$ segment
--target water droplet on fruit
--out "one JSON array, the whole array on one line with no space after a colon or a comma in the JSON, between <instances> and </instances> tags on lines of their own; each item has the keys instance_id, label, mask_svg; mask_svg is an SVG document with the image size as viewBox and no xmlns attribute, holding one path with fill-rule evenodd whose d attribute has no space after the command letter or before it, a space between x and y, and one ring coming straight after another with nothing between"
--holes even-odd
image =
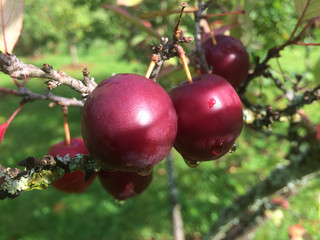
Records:
<instances>
[{"instance_id":1,"label":"water droplet on fruit","mask_svg":"<svg viewBox=\"0 0 320 240\"><path fill-rule=\"evenodd\" d=\"M234 153L235 152L237 148L237 144L235 142L234 145L230 148L229 153Z\"/></svg>"},{"instance_id":2,"label":"water droplet on fruit","mask_svg":"<svg viewBox=\"0 0 320 240\"><path fill-rule=\"evenodd\" d=\"M211 148L212 153L214 156L219 155L223 152L224 146L223 142L218 142L214 144Z\"/></svg>"},{"instance_id":3,"label":"water droplet on fruit","mask_svg":"<svg viewBox=\"0 0 320 240\"><path fill-rule=\"evenodd\" d=\"M136 173L142 176L146 176L152 173L154 166L147 166L147 167L137 170Z\"/></svg>"},{"instance_id":4,"label":"water droplet on fruit","mask_svg":"<svg viewBox=\"0 0 320 240\"><path fill-rule=\"evenodd\" d=\"M188 167L193 168L195 168L199 166L200 164L200 162L192 160L184 159L184 160Z\"/></svg>"},{"instance_id":5,"label":"water droplet on fruit","mask_svg":"<svg viewBox=\"0 0 320 240\"><path fill-rule=\"evenodd\" d=\"M208 102L209 109L210 109L215 105L216 101L214 98L210 98Z\"/></svg>"}]
</instances>

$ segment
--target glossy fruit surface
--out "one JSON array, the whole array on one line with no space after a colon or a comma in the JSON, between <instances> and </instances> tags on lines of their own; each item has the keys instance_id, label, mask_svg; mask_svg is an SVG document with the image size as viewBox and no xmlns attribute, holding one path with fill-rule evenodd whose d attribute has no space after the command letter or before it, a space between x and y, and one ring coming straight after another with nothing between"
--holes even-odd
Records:
<instances>
[{"instance_id":1,"label":"glossy fruit surface","mask_svg":"<svg viewBox=\"0 0 320 240\"><path fill-rule=\"evenodd\" d=\"M99 163L105 169L112 169L126 171L142 171L145 169L150 169L166 157L172 147L177 131L177 118L174 106L168 94L160 85L153 81L142 76L134 74L118 74L101 82L88 98L84 105L82 115L82 134L86 145L90 153Z\"/></svg>"},{"instance_id":2,"label":"glossy fruit surface","mask_svg":"<svg viewBox=\"0 0 320 240\"><path fill-rule=\"evenodd\" d=\"M176 109L178 117L178 131L174 146L175 148L187 162L192 163L217 159L222 156L230 150L242 130L243 120L242 104L234 88L224 79L218 75L208 74L198 76L193 79L193 83L186 82L173 89L170 93L171 97Z\"/></svg>"},{"instance_id":3,"label":"glossy fruit surface","mask_svg":"<svg viewBox=\"0 0 320 240\"><path fill-rule=\"evenodd\" d=\"M63 192L72 193L81 193L85 191L91 184L95 178L96 174L89 178L89 180L85 181L85 174L81 171L74 171L76 172L66 173L60 178L53 182L52 185L54 188ZM48 154L55 156L59 155L64 156L68 154L72 157L79 153L82 154L89 154L82 139L80 138L71 138L71 145L66 145L65 141L60 142L52 146L49 150Z\"/></svg>"},{"instance_id":4,"label":"glossy fruit surface","mask_svg":"<svg viewBox=\"0 0 320 240\"><path fill-rule=\"evenodd\" d=\"M119 200L125 200L129 198L133 197L142 192L148 187L152 180L152 173L146 176L142 176L134 172L113 171L112 172L101 170L99 173L99 178L102 185L113 197Z\"/></svg>"},{"instance_id":5,"label":"glossy fruit surface","mask_svg":"<svg viewBox=\"0 0 320 240\"><path fill-rule=\"evenodd\" d=\"M241 83L245 80L248 74L249 66L249 56L243 44L237 39L230 36L220 35L215 36L217 44L213 46L212 38L208 38L202 43L202 47L205 53L207 64L213 68L213 73L221 76L224 78L235 88L239 87Z\"/></svg>"}]
</instances>

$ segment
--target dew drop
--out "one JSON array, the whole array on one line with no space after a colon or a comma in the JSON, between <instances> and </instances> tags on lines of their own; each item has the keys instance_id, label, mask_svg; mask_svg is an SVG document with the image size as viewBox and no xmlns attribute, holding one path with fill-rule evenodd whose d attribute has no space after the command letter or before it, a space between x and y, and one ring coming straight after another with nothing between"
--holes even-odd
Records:
<instances>
[{"instance_id":1,"label":"dew drop","mask_svg":"<svg viewBox=\"0 0 320 240\"><path fill-rule=\"evenodd\" d=\"M147 167L137 170L136 173L142 176L146 176L152 173L154 166L147 166Z\"/></svg>"},{"instance_id":2,"label":"dew drop","mask_svg":"<svg viewBox=\"0 0 320 240\"><path fill-rule=\"evenodd\" d=\"M214 156L219 155L223 152L224 146L225 145L221 142L218 142L212 146L211 149L212 153Z\"/></svg>"},{"instance_id":3,"label":"dew drop","mask_svg":"<svg viewBox=\"0 0 320 240\"><path fill-rule=\"evenodd\" d=\"M230 148L229 153L234 153L235 152L237 148L237 144L235 142L234 145Z\"/></svg>"},{"instance_id":4,"label":"dew drop","mask_svg":"<svg viewBox=\"0 0 320 240\"><path fill-rule=\"evenodd\" d=\"M193 168L195 168L199 166L200 164L200 162L192 160L184 159L184 160L188 167Z\"/></svg>"}]
</instances>

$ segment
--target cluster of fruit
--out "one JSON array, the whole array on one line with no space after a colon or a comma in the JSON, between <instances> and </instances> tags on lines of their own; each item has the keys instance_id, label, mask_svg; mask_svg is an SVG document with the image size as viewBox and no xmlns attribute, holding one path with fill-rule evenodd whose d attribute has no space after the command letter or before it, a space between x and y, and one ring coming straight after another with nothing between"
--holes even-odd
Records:
<instances>
[{"instance_id":1,"label":"cluster of fruit","mask_svg":"<svg viewBox=\"0 0 320 240\"><path fill-rule=\"evenodd\" d=\"M101 82L86 100L82 113L82 135L85 145L81 139L73 139L70 146L66 146L60 143L52 147L48 153L55 155L68 153L72 156L77 153L87 153L87 148L92 157L97 160L102 169L98 174L101 182L105 189L118 199L126 199L144 190L151 183L153 167L165 158L173 146L180 153L190 167L196 167L200 162L218 159L232 149L234 144L242 129L243 123L242 105L235 89L244 81L247 75L249 66L249 58L245 48L237 39L224 35L216 36L216 45L210 37L202 43L208 63L212 68L212 74L204 74L196 76L192 82L185 82L172 89L169 94L155 81L136 74L118 74ZM67 191L82 192L93 180L95 175L85 182L83 172L66 173L61 179L53 183L54 187ZM79 187L74 187L71 175L80 180Z\"/></svg>"},{"instance_id":2,"label":"cluster of fruit","mask_svg":"<svg viewBox=\"0 0 320 240\"><path fill-rule=\"evenodd\" d=\"M62 192L69 193L83 193L92 183L98 174L98 176L100 181L103 187L114 197L119 200L125 200L134 196L144 191L148 186L151 182L152 178L152 173L146 176L142 176L134 172L110 171L101 170L97 173L93 174L89 179L85 180L85 174L79 170L74 172L69 173L65 173L62 177L52 182L52 186L56 189ZM48 154L55 156L64 156L68 154L73 157L77 154L88 154L88 151L85 145L83 140L80 138L71 138L70 144L68 144L64 141L58 143L52 146L49 150Z\"/></svg>"}]
</instances>

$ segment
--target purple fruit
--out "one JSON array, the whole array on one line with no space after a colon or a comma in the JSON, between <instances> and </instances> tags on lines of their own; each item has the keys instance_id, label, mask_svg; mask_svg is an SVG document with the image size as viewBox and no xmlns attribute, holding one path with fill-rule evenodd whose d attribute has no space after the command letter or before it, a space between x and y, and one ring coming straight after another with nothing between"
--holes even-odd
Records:
<instances>
[{"instance_id":1,"label":"purple fruit","mask_svg":"<svg viewBox=\"0 0 320 240\"><path fill-rule=\"evenodd\" d=\"M178 86L171 91L170 95L175 106L178 118L178 133L174 145L175 149L179 152L190 166L195 164L200 161L207 161L219 158L229 151L233 146L242 129L243 123L243 115L241 102L234 88L223 78L217 75L208 74L198 76L193 79L193 83L186 82Z\"/></svg>"},{"instance_id":2,"label":"purple fruit","mask_svg":"<svg viewBox=\"0 0 320 240\"><path fill-rule=\"evenodd\" d=\"M235 88L239 87L241 83L245 80L248 74L249 66L249 56L243 44L237 39L230 36L221 35L217 35L215 38L217 43L213 46L212 38L208 38L202 43L202 47L205 53L207 64L213 68L213 73L221 76L224 78Z\"/></svg>"},{"instance_id":3,"label":"purple fruit","mask_svg":"<svg viewBox=\"0 0 320 240\"><path fill-rule=\"evenodd\" d=\"M150 184L152 180L152 173L146 176L142 176L134 172L129 172L115 171L111 172L102 170L99 173L99 178L102 185L115 199L121 200L125 200L129 198L133 197L143 192Z\"/></svg>"},{"instance_id":4,"label":"purple fruit","mask_svg":"<svg viewBox=\"0 0 320 240\"><path fill-rule=\"evenodd\" d=\"M136 171L146 174L150 172L154 166L166 157L172 147L177 131L177 116L172 102L168 94L160 85L153 81L142 76L134 74L118 74L101 82L88 98L84 105L82 115L82 135L89 152L100 164L102 168L126 171Z\"/></svg>"},{"instance_id":5,"label":"purple fruit","mask_svg":"<svg viewBox=\"0 0 320 240\"><path fill-rule=\"evenodd\" d=\"M79 170L74 172L69 173L65 173L62 177L53 182L52 181L52 186L56 189L63 192L70 193L81 193L85 191L92 183L96 176L96 174L92 175L86 182L85 178L85 174ZM68 154L70 154L70 157L74 157L77 153L84 154L88 154L85 144L81 138L71 138L71 142L69 145L64 141L58 143L50 147L48 154L55 156L59 155L63 157Z\"/></svg>"}]
</instances>

